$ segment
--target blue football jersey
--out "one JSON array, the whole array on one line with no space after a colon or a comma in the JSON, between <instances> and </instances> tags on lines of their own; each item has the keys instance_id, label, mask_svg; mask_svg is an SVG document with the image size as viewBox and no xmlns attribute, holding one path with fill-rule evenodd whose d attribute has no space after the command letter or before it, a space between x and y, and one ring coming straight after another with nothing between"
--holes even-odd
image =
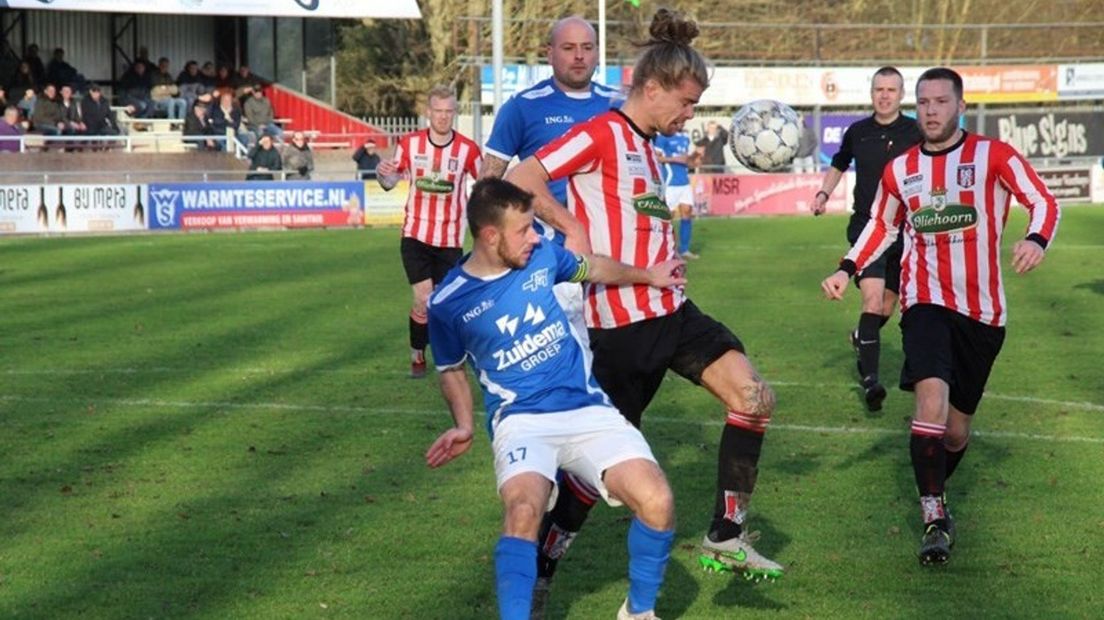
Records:
<instances>
[{"instance_id":1,"label":"blue football jersey","mask_svg":"<svg viewBox=\"0 0 1104 620\"><path fill-rule=\"evenodd\" d=\"M596 405L613 406L590 372L577 336L553 294L552 287L557 282L576 280L586 274L583 264L577 256L555 244L543 242L535 247L526 268L510 270L500 276L483 279L473 276L462 270L468 256L452 269L431 295L428 309L430 342L438 371L452 369L468 360L481 384L487 416L487 429L493 438L494 429L503 418L516 413L536 414L558 412Z\"/></svg>"},{"instance_id":2,"label":"blue football jersey","mask_svg":"<svg viewBox=\"0 0 1104 620\"><path fill-rule=\"evenodd\" d=\"M503 104L496 117L492 131L484 152L509 162L515 155L520 161L532 155L540 148L563 135L571 127L621 104L620 91L592 82L590 93L566 93L557 87L552 78L548 78L527 89L520 92ZM567 179L549 181L549 190L560 203L566 204ZM563 236L538 224L537 228L539 233L562 244Z\"/></svg>"},{"instance_id":3,"label":"blue football jersey","mask_svg":"<svg viewBox=\"0 0 1104 620\"><path fill-rule=\"evenodd\" d=\"M681 132L672 136L657 135L654 141L654 148L666 157L670 157L682 155L689 155L691 146L689 137L685 133ZM670 187L686 186L690 184L687 164L669 163L663 163L664 173L664 187Z\"/></svg>"}]
</instances>

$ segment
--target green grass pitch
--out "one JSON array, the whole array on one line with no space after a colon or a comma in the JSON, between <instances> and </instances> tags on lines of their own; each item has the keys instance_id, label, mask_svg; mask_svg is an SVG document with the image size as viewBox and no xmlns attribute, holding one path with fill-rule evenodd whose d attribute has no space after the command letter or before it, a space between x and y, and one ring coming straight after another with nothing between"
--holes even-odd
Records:
<instances>
[{"instance_id":1,"label":"green grass pitch","mask_svg":"<svg viewBox=\"0 0 1104 620\"><path fill-rule=\"evenodd\" d=\"M434 380L406 379L409 291L400 267L396 229L0 240L0 618L490 618L496 614L491 553L501 523L487 438L480 433L470 454L436 472L424 467L423 450L450 421ZM976 421L972 448L948 490L959 522L959 539L949 566L922 569L915 559L920 523L906 444L912 396L892 388L883 412L869 415L862 406L846 334L857 319L859 299L854 288L842 304L823 301L818 285L844 250L842 217L698 221L688 292L698 305L730 326L744 341L755 364L778 391L779 405L765 447L750 525L763 533L758 547L789 570L782 582L759 585L698 570L695 549L711 513L716 445L724 413L705 392L670 376L644 417L644 428L677 493L678 537L657 611L665 618L1096 618L1104 611L1104 370L1104 207L1066 208L1056 244L1036 273L1010 274L1008 248L1026 226L1022 209L1010 220L1004 261L1011 314L1007 339ZM625 510L598 508L558 573L549 609L552 618L613 618L626 590ZM884 330L883 375L894 377L902 362L896 320Z\"/></svg>"}]
</instances>

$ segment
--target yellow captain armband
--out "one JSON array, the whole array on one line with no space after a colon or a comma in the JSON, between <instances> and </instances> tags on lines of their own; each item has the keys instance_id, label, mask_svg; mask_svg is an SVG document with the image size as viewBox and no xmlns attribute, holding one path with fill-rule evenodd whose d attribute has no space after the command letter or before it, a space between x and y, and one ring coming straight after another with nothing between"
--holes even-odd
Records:
<instances>
[{"instance_id":1,"label":"yellow captain armband","mask_svg":"<svg viewBox=\"0 0 1104 620\"><path fill-rule=\"evenodd\" d=\"M569 279L570 282L579 283L585 281L589 273L589 262L585 256L580 255L576 256L577 263L575 272Z\"/></svg>"}]
</instances>

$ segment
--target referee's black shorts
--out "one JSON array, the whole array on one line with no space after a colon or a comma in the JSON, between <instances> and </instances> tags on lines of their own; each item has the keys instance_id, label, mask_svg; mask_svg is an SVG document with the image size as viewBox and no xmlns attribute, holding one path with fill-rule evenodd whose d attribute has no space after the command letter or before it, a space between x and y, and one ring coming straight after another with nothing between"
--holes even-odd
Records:
<instances>
[{"instance_id":1,"label":"referee's black shorts","mask_svg":"<svg viewBox=\"0 0 1104 620\"><path fill-rule=\"evenodd\" d=\"M642 413L656 393L668 368L700 386L703 370L730 350L745 352L742 343L727 327L702 312L688 299L674 314L643 321L618 328L588 330L594 358L592 372L622 415L636 427L640 426Z\"/></svg>"},{"instance_id":2,"label":"referee's black shorts","mask_svg":"<svg viewBox=\"0 0 1104 620\"><path fill-rule=\"evenodd\" d=\"M410 285L429 279L435 285L442 281L452 267L456 265L462 256L462 249L439 247L429 245L410 237L403 237L400 246L402 261Z\"/></svg>"},{"instance_id":3,"label":"referee's black shorts","mask_svg":"<svg viewBox=\"0 0 1104 620\"><path fill-rule=\"evenodd\" d=\"M876 260L868 265L860 272L854 276L855 287L859 287L861 280L868 278L876 278L885 280L885 288L899 295L900 289L900 266L903 248L903 235L899 234L894 243ZM856 230L853 225L848 228L848 241L853 246L862 231L861 227Z\"/></svg>"},{"instance_id":4,"label":"referee's black shorts","mask_svg":"<svg viewBox=\"0 0 1104 620\"><path fill-rule=\"evenodd\" d=\"M938 305L924 304L908 308L901 317L901 325L905 361L902 369L900 389L912 391L916 382L929 378L940 378L950 386L950 404L964 414L971 415L975 412L982 396L993 365L1002 347L1006 328L983 324L957 312Z\"/></svg>"}]
</instances>

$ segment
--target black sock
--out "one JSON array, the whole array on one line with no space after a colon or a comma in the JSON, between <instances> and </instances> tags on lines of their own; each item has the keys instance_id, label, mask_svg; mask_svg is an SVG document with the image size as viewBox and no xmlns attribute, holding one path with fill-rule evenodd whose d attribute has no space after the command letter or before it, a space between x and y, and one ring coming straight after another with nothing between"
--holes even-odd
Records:
<instances>
[{"instance_id":1,"label":"black sock","mask_svg":"<svg viewBox=\"0 0 1104 620\"><path fill-rule=\"evenodd\" d=\"M722 432L718 458L717 484L714 513L709 533L710 539L718 542L732 538L741 534L748 504L757 479L757 464L760 456L764 433L755 431L731 424L726 424Z\"/></svg>"},{"instance_id":2,"label":"black sock","mask_svg":"<svg viewBox=\"0 0 1104 620\"><path fill-rule=\"evenodd\" d=\"M565 553L586 520L593 505L592 501L578 497L561 478L557 500L552 510L544 515L538 535L537 574L539 578L551 578L555 572L558 562Z\"/></svg>"},{"instance_id":3,"label":"black sock","mask_svg":"<svg viewBox=\"0 0 1104 620\"><path fill-rule=\"evenodd\" d=\"M417 319L412 312L409 319L409 325L410 345L412 349L419 350L423 350L427 347L429 339L428 336L428 325L424 314L420 315ZM418 318L422 319L419 322Z\"/></svg>"},{"instance_id":4,"label":"black sock","mask_svg":"<svg viewBox=\"0 0 1104 620\"><path fill-rule=\"evenodd\" d=\"M863 379L872 376L878 378L880 358L880 329L883 318L880 314L868 313L863 312L860 317L857 331L858 335L859 363Z\"/></svg>"},{"instance_id":5,"label":"black sock","mask_svg":"<svg viewBox=\"0 0 1104 620\"><path fill-rule=\"evenodd\" d=\"M942 433L943 425L924 424L913 420L910 438L910 447L911 459L918 491L921 496L942 496L944 489L944 482L946 477L947 455L943 442Z\"/></svg>"},{"instance_id":6,"label":"black sock","mask_svg":"<svg viewBox=\"0 0 1104 620\"><path fill-rule=\"evenodd\" d=\"M952 475L961 461L969 445L967 442L960 451L955 451L945 450L946 456L946 471L944 479L946 482Z\"/></svg>"},{"instance_id":7,"label":"black sock","mask_svg":"<svg viewBox=\"0 0 1104 620\"><path fill-rule=\"evenodd\" d=\"M883 328L888 322L890 320L890 316L880 316L880 321L879 328Z\"/></svg>"}]
</instances>

